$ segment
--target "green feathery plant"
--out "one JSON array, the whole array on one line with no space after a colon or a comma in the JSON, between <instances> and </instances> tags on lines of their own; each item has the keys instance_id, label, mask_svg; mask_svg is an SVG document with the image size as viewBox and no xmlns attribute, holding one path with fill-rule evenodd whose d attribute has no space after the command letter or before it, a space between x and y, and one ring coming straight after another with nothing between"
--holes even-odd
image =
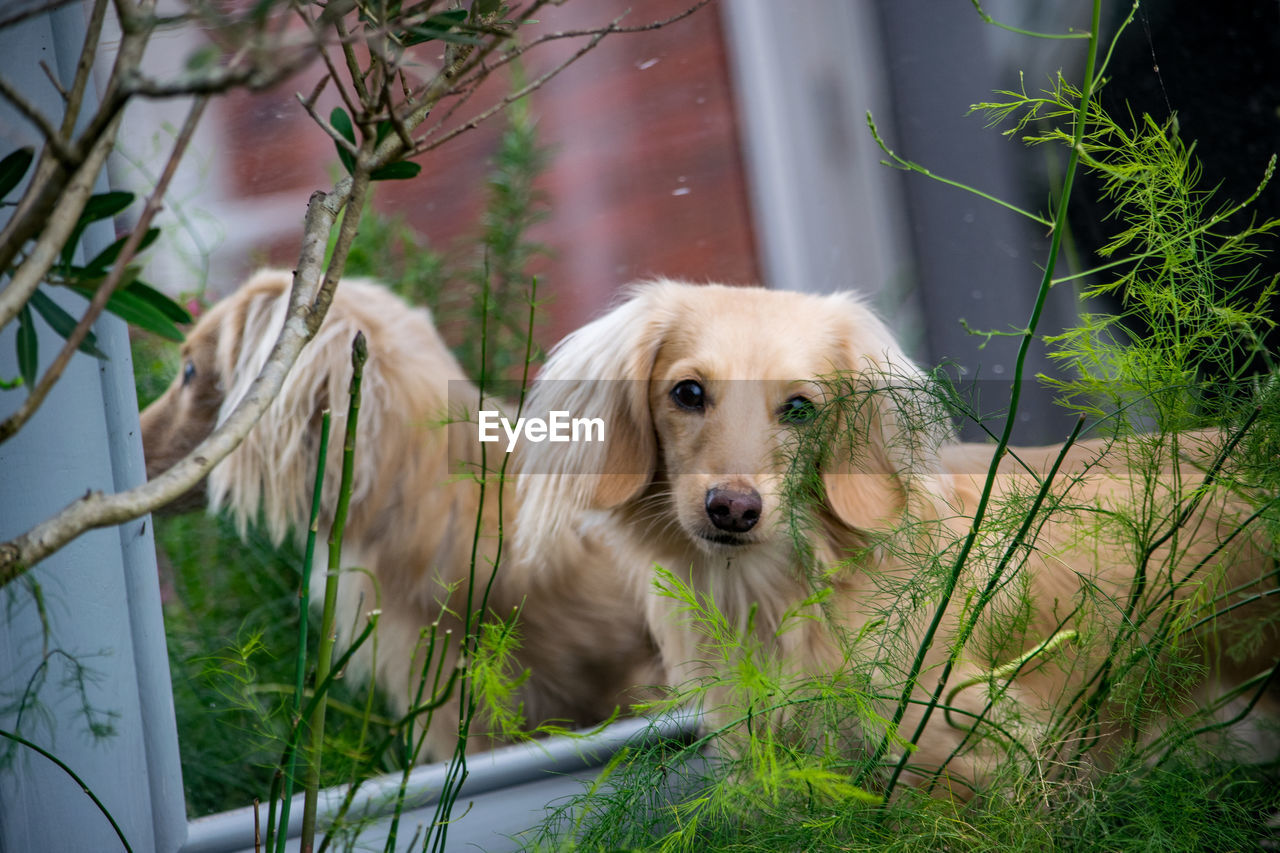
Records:
<instances>
[{"instance_id":1,"label":"green feathery plant","mask_svg":"<svg viewBox=\"0 0 1280 853\"><path fill-rule=\"evenodd\" d=\"M1201 170L1188 146L1178 137L1176 116L1161 125L1146 114L1126 128L1103 110L1096 99L1083 101L1080 92L1058 75L1053 88L1033 98L1024 91L997 93L1011 100L976 105L993 123L1015 118L1006 135L1019 135L1029 145L1072 142L1060 126L1042 125L1084 106L1084 133L1076 147L1084 167L1101 178L1101 196L1113 206L1113 218L1123 226L1099 252L1109 262L1091 271L1053 279L1053 285L1084 278L1083 299L1108 298L1119 310L1081 313L1079 324L1046 339L1051 357L1071 368L1075 378L1050 381L1071 406L1101 419L1122 412L1125 423L1166 432L1219 421L1224 413L1214 405L1231 403L1215 385L1234 387L1244 377L1276 368L1262 338L1271 326L1277 281L1261 281L1247 262L1261 251L1255 238L1275 230L1280 220L1240 221L1250 205L1269 185L1276 169L1273 155L1254 194L1235 204L1218 204L1212 192L1201 188Z\"/></svg>"},{"instance_id":2,"label":"green feathery plant","mask_svg":"<svg viewBox=\"0 0 1280 853\"><path fill-rule=\"evenodd\" d=\"M910 506L898 528L869 535L837 565L820 564L810 545L822 526L822 466L838 456L857 462L879 411L894 411L900 422L886 430L908 473L928 465L952 420L979 418L938 373L922 384L901 376L831 376L826 398L795 430L783 495L793 542L812 594L778 626L732 625L704 590L658 567L652 593L673 599L699 632L707 671L662 704L715 702L721 726L690 744L664 744L620 755L589 789L555 809L531 846L538 849L778 850L1153 850L1254 849L1275 835L1265 821L1280 805L1275 766L1252 766L1235 727L1280 681L1275 661L1195 711L1189 693L1214 676L1199 660L1207 642L1230 664L1277 643L1280 587L1280 385L1266 340L1277 288L1250 269L1260 237L1280 224L1247 219L1248 207L1270 184L1275 159L1263 171L1257 192L1239 203L1223 204L1200 185L1200 170L1172 120L1162 125L1146 115L1124 123L1099 105L1108 59L1099 41L1100 0L1094 0L1090 32L1068 34L1087 45L1083 82L1074 86L1059 73L1044 92L1008 91L974 109L1030 145L1064 145L1069 156L1049 214L1032 213L935 174L891 151L867 117L888 164L978 194L1052 229L1050 249L1020 345L1005 423L993 436L993 461L964 515ZM1037 344L1073 373L1053 384L1080 418L1056 455L1034 471L1012 444L1027 352ZM1064 275L1058 271L1075 177L1081 168L1097 175L1117 229L1096 269ZM1076 588L1069 599L1053 602L1056 624L1035 624L1028 562L1063 545L1128 568L1113 588L1061 567ZM800 619L822 619L844 653L837 672L788 678L771 653L770 642ZM1050 288L1079 282L1088 305L1072 328L1045 335L1039 318ZM875 592L859 601L866 619L843 630L830 619L842 576L858 572ZM1008 692L1014 679L1040 670L1066 685L1047 708L1022 707ZM1247 541L1270 557L1259 576L1229 582L1219 560ZM1127 474L1103 503L1080 492L1104 450ZM961 736L940 766L918 765L915 755L940 723ZM1230 612L1260 604L1260 615L1209 643L1203 634ZM984 779L964 778L958 758L990 755ZM1049 526L1072 531L1066 543L1045 540ZM1199 547L1196 541L1224 513L1221 528ZM978 663L978 674L956 675L959 662ZM996 479L1000 462L1025 477Z\"/></svg>"}]
</instances>

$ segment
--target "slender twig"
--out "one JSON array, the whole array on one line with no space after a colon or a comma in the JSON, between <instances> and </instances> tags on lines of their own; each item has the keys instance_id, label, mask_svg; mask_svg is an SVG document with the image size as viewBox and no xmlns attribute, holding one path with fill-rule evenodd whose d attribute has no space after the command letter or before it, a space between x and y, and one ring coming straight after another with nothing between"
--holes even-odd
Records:
<instances>
[{"instance_id":1,"label":"slender twig","mask_svg":"<svg viewBox=\"0 0 1280 853\"><path fill-rule=\"evenodd\" d=\"M1085 39L1091 37L1089 32L1048 33L1026 30L1002 23L984 10L978 0L971 0L976 11L984 22L1003 30L1017 34L1034 38L1054 40Z\"/></svg>"},{"instance_id":2,"label":"slender twig","mask_svg":"<svg viewBox=\"0 0 1280 853\"><path fill-rule=\"evenodd\" d=\"M8 324L26 302L47 273L74 227L96 183L106 158L113 146L121 123L120 101L113 95L116 81L129 69L141 62L148 35L126 32L121 42L102 103L81 131L78 142L72 142L73 120L69 125L67 120L78 114L92 56L86 49L82 51L72 88L74 95L67 103L62 138L75 152L74 164L65 165L52 155L47 147L42 153L25 192L0 232L0 270L9 270L20 252L26 252L25 258L0 295L0 329ZM105 12L95 7L87 25L86 48L99 40ZM35 240L34 246L27 250L27 242Z\"/></svg>"},{"instance_id":3,"label":"slender twig","mask_svg":"<svg viewBox=\"0 0 1280 853\"><path fill-rule=\"evenodd\" d=\"M96 0L86 26L86 33L77 63L75 75L70 89L64 93L66 108L60 131L62 137L70 139L73 134L96 57L106 14L107 0Z\"/></svg>"},{"instance_id":4,"label":"slender twig","mask_svg":"<svg viewBox=\"0 0 1280 853\"><path fill-rule=\"evenodd\" d=\"M692 14L708 4L711 0L701 0L682 12L665 19L631 27L618 26L625 15L602 27L561 31L543 35L505 51L495 58L482 57L450 78L461 81L448 94L461 95L460 101L464 102L470 98L482 81L494 71L520 58L532 50L544 44L563 39L594 37L604 35L649 32L676 22ZM455 103L426 135L430 136L451 117L460 105ZM523 15L532 14L534 10L530 10ZM477 68L479 73L471 74Z\"/></svg>"},{"instance_id":5,"label":"slender twig","mask_svg":"<svg viewBox=\"0 0 1280 853\"><path fill-rule=\"evenodd\" d=\"M325 76L313 91L310 97L304 98L299 92L296 97L300 104L311 119L342 149L353 156L359 155L359 150L355 143L348 139L329 122L318 114L314 107L315 102L329 77Z\"/></svg>"},{"instance_id":6,"label":"slender twig","mask_svg":"<svg viewBox=\"0 0 1280 853\"><path fill-rule=\"evenodd\" d=\"M172 79L158 80L134 69L123 81L122 98L137 96L156 99L222 94L234 88L243 87L256 91L266 89L284 81L309 66L315 59L318 46L308 41L285 43L281 42L270 53L271 65L261 65L254 62L220 66L196 71L188 71Z\"/></svg>"},{"instance_id":7,"label":"slender twig","mask_svg":"<svg viewBox=\"0 0 1280 853\"><path fill-rule=\"evenodd\" d=\"M0 76L0 96L6 100L24 117L34 125L43 138L45 143L62 164L73 167L76 165L76 154L66 143L63 136L53 125L51 121L32 104L17 90Z\"/></svg>"},{"instance_id":8,"label":"slender twig","mask_svg":"<svg viewBox=\"0 0 1280 853\"><path fill-rule=\"evenodd\" d=\"M391 89L392 81L388 80L386 84L380 88L381 102L387 113L388 119L405 150L411 150L413 146L413 141L409 131L401 119L396 110Z\"/></svg>"},{"instance_id":9,"label":"slender twig","mask_svg":"<svg viewBox=\"0 0 1280 853\"><path fill-rule=\"evenodd\" d=\"M80 166L58 194L56 210L43 222L37 242L28 250L24 261L14 272L5 288L0 291L0 329L8 324L18 313L55 263L65 242L69 239L90 196L107 156L114 146L115 132L121 118L117 116L108 133L97 139ZM22 235L0 234L0 269L7 263L5 248L16 253L17 247L6 241L18 242ZM43 187L35 183L49 176L38 170L32 181L32 194L40 194ZM38 211L35 204L27 211L23 211L21 201L19 211L14 213L15 220L27 213L26 218L33 218Z\"/></svg>"},{"instance_id":10,"label":"slender twig","mask_svg":"<svg viewBox=\"0 0 1280 853\"><path fill-rule=\"evenodd\" d=\"M572 56L517 91L505 96L489 108L484 110L463 124L437 137L419 142L412 153L416 155L432 150L461 134L473 129L485 121L507 108L512 103L519 100L544 85L565 69L596 47L609 31L606 27L585 45L579 48Z\"/></svg>"},{"instance_id":11,"label":"slender twig","mask_svg":"<svg viewBox=\"0 0 1280 853\"><path fill-rule=\"evenodd\" d=\"M207 103L206 98L196 98L176 139L168 161L133 230L128 237L110 271L98 287L83 316L66 339L61 349L46 371L15 412L0 423L0 443L13 435L33 416L62 375L66 367L115 292L124 279L125 274L163 201L169 183L176 171Z\"/></svg>"},{"instance_id":12,"label":"slender twig","mask_svg":"<svg viewBox=\"0 0 1280 853\"><path fill-rule=\"evenodd\" d=\"M45 147L24 193L0 233L0 270L9 270L20 252L25 252L28 241L35 241L35 265L31 266L32 254L23 259L22 267L0 295L0 329L18 313L13 304L25 304L50 266L80 214L102 168L105 151L114 145L124 101L119 95L119 81L142 61L150 31L132 32L126 27L98 109L82 124L77 142L72 138L94 52L87 49L99 41L105 13L95 7L86 25L85 45L82 49L64 119L63 142L77 155L74 164L64 165ZM133 11L118 5L118 16L122 22Z\"/></svg>"},{"instance_id":13,"label":"slender twig","mask_svg":"<svg viewBox=\"0 0 1280 853\"><path fill-rule=\"evenodd\" d=\"M867 111L866 122L876 144L891 161L881 161L886 165L905 171L916 172L948 186L965 191L1005 208L1049 228L1053 228L1053 222L1038 214L1027 211L997 197L956 180L944 177L913 161L907 160L893 151L880 135L871 112Z\"/></svg>"},{"instance_id":14,"label":"slender twig","mask_svg":"<svg viewBox=\"0 0 1280 853\"><path fill-rule=\"evenodd\" d=\"M360 101L364 103L366 99L363 93L363 81L350 44L350 38L342 21L335 21L335 31L338 35L338 41L348 58L348 69ZM342 84L337 68L329 54L328 50L322 47L319 54L328 71L341 98L349 111L354 115L358 114L359 110ZM317 43L322 44L322 37L315 29L316 24L312 17L306 13L308 7L300 7L298 11L300 16L312 31ZM311 102L315 100L313 95Z\"/></svg>"},{"instance_id":15,"label":"slender twig","mask_svg":"<svg viewBox=\"0 0 1280 853\"><path fill-rule=\"evenodd\" d=\"M358 98L362 103L368 103L369 99L364 83L362 70L352 48L351 39L344 22L340 19L335 22L335 31L338 35L338 39ZM327 64L331 64L326 52L325 60ZM350 108L355 111L354 105L349 104ZM335 73L335 85L338 79Z\"/></svg>"},{"instance_id":16,"label":"slender twig","mask_svg":"<svg viewBox=\"0 0 1280 853\"><path fill-rule=\"evenodd\" d=\"M46 78L59 94L62 98L64 102L68 99L68 94L66 89L58 79L46 61L42 60L37 64L45 74Z\"/></svg>"},{"instance_id":17,"label":"slender twig","mask_svg":"<svg viewBox=\"0 0 1280 853\"><path fill-rule=\"evenodd\" d=\"M532 40L517 53L509 57L505 55L500 59L498 64L503 64L521 53L542 44L557 40L590 37L602 34L631 34L655 31L690 16L709 4L713 0L699 0L682 11L667 18L645 24L630 26L619 26L620 17L605 27L558 31L540 36Z\"/></svg>"}]
</instances>

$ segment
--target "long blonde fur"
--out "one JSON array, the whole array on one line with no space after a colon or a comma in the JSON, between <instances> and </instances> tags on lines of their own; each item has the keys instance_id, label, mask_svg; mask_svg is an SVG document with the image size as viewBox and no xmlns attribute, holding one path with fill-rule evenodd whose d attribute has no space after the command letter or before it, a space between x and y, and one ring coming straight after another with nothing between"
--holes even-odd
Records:
<instances>
[{"instance_id":1,"label":"long blonde fur","mask_svg":"<svg viewBox=\"0 0 1280 853\"><path fill-rule=\"evenodd\" d=\"M423 666L422 632L433 624L452 633L446 674L456 658L471 577L473 533L478 515L481 523L473 592L477 602L491 578L498 542L499 515L496 485L492 481L482 508L477 473L481 452L470 418L480 404L480 396L440 338L426 309L412 308L375 282L343 280L320 330L300 356L281 393L241 445L210 473L207 486L208 505L232 514L242 531L260 520L274 540L305 535L318 450L321 411L333 413L320 519L321 543L332 519L339 488L353 337L362 330L368 342L349 511L344 538L337 621L342 644L363 626L367 611L380 609L375 677L398 713L408 712ZM607 544L583 522L572 523L535 554L507 546L489 604L503 618L519 607L523 643L516 668L531 670L518 698L531 725L548 721L585 725L607 717L637 687L658 681L651 644L636 610L620 592ZM191 448L245 395L283 324L289 273L266 269L202 317L183 347L183 368L169 390L143 413L143 437L150 472L161 471ZM428 732L428 756L445 757L457 741L459 710L454 702L435 714ZM312 575L311 601L321 601L327 556L321 546ZM503 514L508 529L519 526L514 490L508 488ZM351 678L370 670L370 645L353 660ZM488 743L482 723L473 727L475 745ZM198 492L186 504L200 503Z\"/></svg>"}]
</instances>

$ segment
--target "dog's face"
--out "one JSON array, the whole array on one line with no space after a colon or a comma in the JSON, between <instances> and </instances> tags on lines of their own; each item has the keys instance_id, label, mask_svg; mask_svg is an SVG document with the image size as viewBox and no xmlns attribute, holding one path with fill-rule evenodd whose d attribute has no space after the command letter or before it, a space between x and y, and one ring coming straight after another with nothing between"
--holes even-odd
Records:
<instances>
[{"instance_id":1,"label":"dog's face","mask_svg":"<svg viewBox=\"0 0 1280 853\"><path fill-rule=\"evenodd\" d=\"M678 525L690 542L706 552L728 554L778 539L786 456L825 398L817 377L832 373L844 359L832 346L828 330L811 326L806 313L777 314L779 294L756 290L731 294L738 298L723 299L710 290L687 293L688 320L669 328L658 344L648 385L648 404L667 494Z\"/></svg>"},{"instance_id":2,"label":"dog's face","mask_svg":"<svg viewBox=\"0 0 1280 853\"><path fill-rule=\"evenodd\" d=\"M527 464L523 470L573 476L525 488L533 503L617 509L629 515L639 535L679 541L699 553L729 557L755 549L788 547L787 476L796 477L795 450L821 427L832 436L839 430L849 446L813 459L821 509L837 523L853 531L890 525L908 506L908 481L918 473L930 474L929 460L907 459L894 448L894 437L902 429L889 400L873 400L856 422L831 407L839 385L829 380L839 374L871 387L887 377L920 378L883 323L853 298L664 281L642 286L631 300L568 338L554 352L542 374L545 390L534 389L534 408L590 409L609 425L604 448L573 450L541 470Z\"/></svg>"},{"instance_id":3,"label":"dog's face","mask_svg":"<svg viewBox=\"0 0 1280 853\"><path fill-rule=\"evenodd\" d=\"M204 316L188 334L182 346L178 374L163 394L149 405L141 414L141 426L148 478L155 477L183 458L214 429L224 397L223 383L216 367L216 356L222 316L227 312L215 309ZM181 512L201 508L205 502L205 485L203 481L165 508L170 512Z\"/></svg>"},{"instance_id":4,"label":"dog's face","mask_svg":"<svg viewBox=\"0 0 1280 853\"><path fill-rule=\"evenodd\" d=\"M234 297L218 303L205 313L188 333L180 351L180 368L170 386L141 413L141 427L148 479L162 473L186 456L214 430L226 399L228 366L235 363L245 333L247 313L262 310L281 297L288 285L288 279L278 274L260 274ZM207 484L203 481L163 509L167 512L182 512L202 508L206 502Z\"/></svg>"}]
</instances>

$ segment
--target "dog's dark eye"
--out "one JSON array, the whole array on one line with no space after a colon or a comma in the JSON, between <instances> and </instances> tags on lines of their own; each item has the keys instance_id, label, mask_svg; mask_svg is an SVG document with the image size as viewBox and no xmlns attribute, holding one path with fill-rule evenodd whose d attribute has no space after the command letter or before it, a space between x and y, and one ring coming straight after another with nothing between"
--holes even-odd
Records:
<instances>
[{"instance_id":1,"label":"dog's dark eye","mask_svg":"<svg viewBox=\"0 0 1280 853\"><path fill-rule=\"evenodd\" d=\"M786 424L802 424L811 422L817 415L816 407L808 398L798 395L786 401L780 408L778 412L781 421Z\"/></svg>"},{"instance_id":2,"label":"dog's dark eye","mask_svg":"<svg viewBox=\"0 0 1280 853\"><path fill-rule=\"evenodd\" d=\"M182 374L182 382L183 386L187 386L196 375L196 368L193 362L188 360L184 364Z\"/></svg>"},{"instance_id":3,"label":"dog's dark eye","mask_svg":"<svg viewBox=\"0 0 1280 853\"><path fill-rule=\"evenodd\" d=\"M705 393L701 384L693 380L684 380L677 384L670 393L670 397L676 405L683 409L694 411L702 411L705 407Z\"/></svg>"}]
</instances>

